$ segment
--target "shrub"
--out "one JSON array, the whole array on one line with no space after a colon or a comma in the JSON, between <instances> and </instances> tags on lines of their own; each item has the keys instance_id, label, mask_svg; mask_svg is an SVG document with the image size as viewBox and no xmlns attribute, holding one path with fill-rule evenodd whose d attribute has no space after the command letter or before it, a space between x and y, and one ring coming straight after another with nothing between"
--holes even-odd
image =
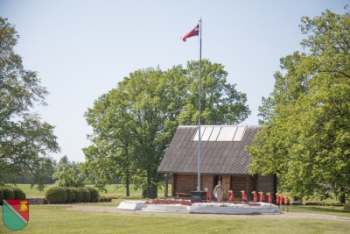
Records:
<instances>
[{"instance_id":1,"label":"shrub","mask_svg":"<svg viewBox=\"0 0 350 234\"><path fill-rule=\"evenodd\" d=\"M98 201L101 202L111 202L113 197L110 195L103 195L99 197Z\"/></svg>"},{"instance_id":2,"label":"shrub","mask_svg":"<svg viewBox=\"0 0 350 234\"><path fill-rule=\"evenodd\" d=\"M350 213L350 203L346 203L348 204L344 204L344 210L349 211Z\"/></svg>"},{"instance_id":3,"label":"shrub","mask_svg":"<svg viewBox=\"0 0 350 234\"><path fill-rule=\"evenodd\" d=\"M100 202L111 202L112 200L112 198L108 197L101 196L103 197L99 197L98 200Z\"/></svg>"},{"instance_id":4,"label":"shrub","mask_svg":"<svg viewBox=\"0 0 350 234\"><path fill-rule=\"evenodd\" d=\"M82 191L78 188L71 188L72 192L73 190L74 196L74 202L80 203L81 201L82 203Z\"/></svg>"},{"instance_id":5,"label":"shrub","mask_svg":"<svg viewBox=\"0 0 350 234\"><path fill-rule=\"evenodd\" d=\"M89 202L90 200L90 191L87 189L83 187L78 188L81 190L82 194L82 202Z\"/></svg>"},{"instance_id":6,"label":"shrub","mask_svg":"<svg viewBox=\"0 0 350 234\"><path fill-rule=\"evenodd\" d=\"M11 189L7 187L2 187L3 195L3 199L15 199L15 195L12 189Z\"/></svg>"},{"instance_id":7,"label":"shrub","mask_svg":"<svg viewBox=\"0 0 350 234\"><path fill-rule=\"evenodd\" d=\"M67 194L67 201L65 201L69 203L74 202L75 195L71 188L69 187L62 187L66 190Z\"/></svg>"},{"instance_id":8,"label":"shrub","mask_svg":"<svg viewBox=\"0 0 350 234\"><path fill-rule=\"evenodd\" d=\"M62 187L51 187L50 189L46 191L45 196L49 204L61 203L65 203L67 200L67 194L66 190Z\"/></svg>"},{"instance_id":9,"label":"shrub","mask_svg":"<svg viewBox=\"0 0 350 234\"><path fill-rule=\"evenodd\" d=\"M26 199L26 195L21 189L17 187L12 187L14 188L11 188L14 193L15 199Z\"/></svg>"},{"instance_id":10,"label":"shrub","mask_svg":"<svg viewBox=\"0 0 350 234\"><path fill-rule=\"evenodd\" d=\"M98 189L96 189L92 187L86 186L85 188L89 190L90 194L90 201L93 202L97 202L98 200L99 194L97 190Z\"/></svg>"}]
</instances>

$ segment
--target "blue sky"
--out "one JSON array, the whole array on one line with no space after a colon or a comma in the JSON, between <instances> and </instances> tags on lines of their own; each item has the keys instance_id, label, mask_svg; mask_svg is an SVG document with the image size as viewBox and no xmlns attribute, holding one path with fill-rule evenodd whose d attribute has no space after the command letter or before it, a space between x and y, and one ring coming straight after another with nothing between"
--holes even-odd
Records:
<instances>
[{"instance_id":1,"label":"blue sky","mask_svg":"<svg viewBox=\"0 0 350 234\"><path fill-rule=\"evenodd\" d=\"M303 51L299 43L306 36L301 34L299 26L301 16L313 17L328 9L341 15L346 11L342 8L348 3L344 0L304 0L282 1L272 0L260 1L208 0L196 1L182 0L158 1L152 0L148 1L70 0L0 0L0 15L7 18L11 24L15 25L20 37L16 52L22 56L25 69L37 71L43 84L50 93L46 99L48 106L35 108L44 121L56 126L55 133L61 148L61 153L50 155L57 160L66 154L71 161L85 161L82 149L90 144L85 135L93 132L84 119L84 113L100 95L106 93L131 72L139 69L158 66L165 70L175 65L181 64L185 65L188 60L199 60L199 42L198 37L189 38L185 43L179 39L197 24L201 16L203 20L202 57L224 65L228 74L228 82L237 84L237 90L246 93L252 114L241 124L258 125L258 107L263 96L267 97L273 89L274 81L273 75L279 68L279 59L296 51Z\"/></svg>"}]
</instances>

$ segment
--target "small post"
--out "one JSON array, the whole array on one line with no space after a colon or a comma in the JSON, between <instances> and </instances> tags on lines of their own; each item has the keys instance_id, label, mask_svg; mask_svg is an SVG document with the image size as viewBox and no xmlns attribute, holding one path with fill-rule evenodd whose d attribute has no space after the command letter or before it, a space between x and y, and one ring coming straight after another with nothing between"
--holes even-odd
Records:
<instances>
[{"instance_id":1,"label":"small post","mask_svg":"<svg viewBox=\"0 0 350 234\"><path fill-rule=\"evenodd\" d=\"M168 185L169 173L166 173L165 184L165 195L164 193L165 197L168 197Z\"/></svg>"}]
</instances>

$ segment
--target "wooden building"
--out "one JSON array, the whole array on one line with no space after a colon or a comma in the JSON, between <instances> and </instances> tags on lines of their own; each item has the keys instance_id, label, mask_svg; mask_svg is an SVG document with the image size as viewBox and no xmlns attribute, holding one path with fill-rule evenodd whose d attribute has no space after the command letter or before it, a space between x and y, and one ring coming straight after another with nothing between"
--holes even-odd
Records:
<instances>
[{"instance_id":1,"label":"wooden building","mask_svg":"<svg viewBox=\"0 0 350 234\"><path fill-rule=\"evenodd\" d=\"M254 135L259 131L261 127L255 126L251 127L245 126L221 125L203 125L201 129L201 190L207 187L211 193L220 180L225 188L224 199L228 199L229 195L228 190L233 190L236 198L241 198L241 190L245 190L249 200L252 200L252 191L260 191L267 192L276 193L276 176L272 175L265 176L257 175L250 175L248 172L248 166L251 162L251 157L245 149L245 147L251 145ZM167 151L158 169L160 173L172 173L172 196L178 196L189 197L191 191L197 191L198 159L198 126L179 126Z\"/></svg>"}]
</instances>

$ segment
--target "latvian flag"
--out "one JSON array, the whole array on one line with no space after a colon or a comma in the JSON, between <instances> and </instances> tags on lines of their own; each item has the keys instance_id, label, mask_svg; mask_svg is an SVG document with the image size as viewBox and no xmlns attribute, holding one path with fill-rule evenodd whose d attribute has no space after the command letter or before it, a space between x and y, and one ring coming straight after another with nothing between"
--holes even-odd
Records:
<instances>
[{"instance_id":1,"label":"latvian flag","mask_svg":"<svg viewBox=\"0 0 350 234\"><path fill-rule=\"evenodd\" d=\"M7 228L11 230L20 230L24 228L27 224L29 220L29 200L27 199L9 199L7 200L3 200L2 212L3 220L4 223Z\"/></svg>"},{"instance_id":2,"label":"latvian flag","mask_svg":"<svg viewBox=\"0 0 350 234\"><path fill-rule=\"evenodd\" d=\"M199 35L199 24L189 32L183 36L179 38L182 39L183 41L187 41L185 40L190 37L197 36Z\"/></svg>"}]
</instances>

